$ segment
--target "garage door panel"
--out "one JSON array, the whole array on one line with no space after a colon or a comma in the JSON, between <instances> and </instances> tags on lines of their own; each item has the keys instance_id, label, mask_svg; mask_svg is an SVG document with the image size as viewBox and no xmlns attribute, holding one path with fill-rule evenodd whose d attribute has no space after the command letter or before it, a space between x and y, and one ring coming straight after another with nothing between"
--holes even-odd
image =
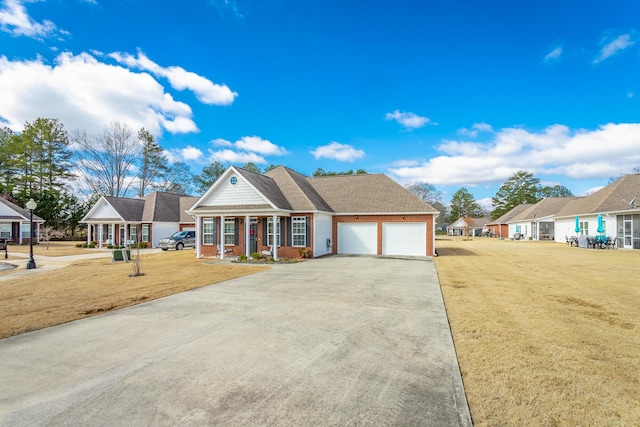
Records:
<instances>
[{"instance_id":1,"label":"garage door panel","mask_svg":"<svg viewBox=\"0 0 640 427\"><path fill-rule=\"evenodd\" d=\"M338 223L338 254L377 254L377 223Z\"/></svg>"},{"instance_id":2,"label":"garage door panel","mask_svg":"<svg viewBox=\"0 0 640 427\"><path fill-rule=\"evenodd\" d=\"M382 247L382 254L387 255L426 256L426 223L382 223L382 230L383 237Z\"/></svg>"}]
</instances>

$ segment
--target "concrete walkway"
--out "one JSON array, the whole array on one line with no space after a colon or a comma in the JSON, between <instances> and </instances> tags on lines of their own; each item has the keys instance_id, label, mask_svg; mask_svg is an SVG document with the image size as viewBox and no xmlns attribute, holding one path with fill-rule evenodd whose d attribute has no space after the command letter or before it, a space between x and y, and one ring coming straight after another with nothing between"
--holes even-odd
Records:
<instances>
[{"instance_id":1,"label":"concrete walkway","mask_svg":"<svg viewBox=\"0 0 640 427\"><path fill-rule=\"evenodd\" d=\"M29 254L17 253L11 253L12 257L16 257L21 259L12 259L7 262L0 258L0 262L7 263L17 266L15 269L4 275L0 276L0 282L13 279L11 278L28 276L45 272L65 267L78 260L102 258L112 258L112 250L99 250L95 249L83 254L51 257L40 255L34 255L34 259L37 269L26 270L25 267L29 259ZM161 251L160 249L144 249L144 254L157 253Z\"/></svg>"},{"instance_id":2,"label":"concrete walkway","mask_svg":"<svg viewBox=\"0 0 640 427\"><path fill-rule=\"evenodd\" d=\"M106 314L0 340L0 425L21 426L113 425L146 426L276 425L280 426L337 425L471 426L471 421L435 269L432 260L334 256L290 265L276 265L270 270Z\"/></svg>"}]
</instances>

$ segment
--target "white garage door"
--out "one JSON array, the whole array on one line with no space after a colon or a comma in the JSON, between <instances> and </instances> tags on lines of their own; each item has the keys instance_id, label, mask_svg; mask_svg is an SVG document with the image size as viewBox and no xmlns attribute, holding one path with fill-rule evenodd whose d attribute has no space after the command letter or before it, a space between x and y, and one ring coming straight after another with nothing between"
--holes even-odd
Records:
<instances>
[{"instance_id":1,"label":"white garage door","mask_svg":"<svg viewBox=\"0 0 640 427\"><path fill-rule=\"evenodd\" d=\"M426 223L382 223L383 234L382 251L383 255L401 255L422 256L426 256Z\"/></svg>"},{"instance_id":2,"label":"white garage door","mask_svg":"<svg viewBox=\"0 0 640 427\"><path fill-rule=\"evenodd\" d=\"M377 223L338 223L338 254L377 254Z\"/></svg>"}]
</instances>

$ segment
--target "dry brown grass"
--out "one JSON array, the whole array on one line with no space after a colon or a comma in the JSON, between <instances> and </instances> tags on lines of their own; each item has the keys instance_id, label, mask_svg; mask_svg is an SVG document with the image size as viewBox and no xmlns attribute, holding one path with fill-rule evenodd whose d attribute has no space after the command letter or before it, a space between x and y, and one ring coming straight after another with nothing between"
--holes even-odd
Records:
<instances>
[{"instance_id":1,"label":"dry brown grass","mask_svg":"<svg viewBox=\"0 0 640 427\"><path fill-rule=\"evenodd\" d=\"M474 425L640 425L640 251L578 249L555 243L506 241L478 237L469 241L442 239L436 241L439 255L436 262Z\"/></svg>"},{"instance_id":2,"label":"dry brown grass","mask_svg":"<svg viewBox=\"0 0 640 427\"><path fill-rule=\"evenodd\" d=\"M2 318L0 325L0 338L19 334L137 304L154 299L261 271L268 267L251 265L232 264L214 260L196 259L192 251L172 252L142 255L141 270L144 276L128 277L133 271L131 263L111 263L110 258L80 261L61 269L26 277L17 277L0 283L0 311Z\"/></svg>"}]
</instances>

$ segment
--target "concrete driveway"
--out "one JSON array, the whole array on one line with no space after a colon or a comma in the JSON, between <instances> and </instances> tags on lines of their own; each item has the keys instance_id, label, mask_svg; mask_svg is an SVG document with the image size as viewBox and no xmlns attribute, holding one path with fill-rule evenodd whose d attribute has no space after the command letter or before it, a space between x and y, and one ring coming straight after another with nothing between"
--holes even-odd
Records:
<instances>
[{"instance_id":1,"label":"concrete driveway","mask_svg":"<svg viewBox=\"0 0 640 427\"><path fill-rule=\"evenodd\" d=\"M206 426L265 425L293 426L314 425L387 425L471 426L471 421L435 269L431 259L333 256L296 264L275 266L271 270L87 319L0 340L0 425L14 426L63 425L111 426L116 425Z\"/></svg>"}]
</instances>

